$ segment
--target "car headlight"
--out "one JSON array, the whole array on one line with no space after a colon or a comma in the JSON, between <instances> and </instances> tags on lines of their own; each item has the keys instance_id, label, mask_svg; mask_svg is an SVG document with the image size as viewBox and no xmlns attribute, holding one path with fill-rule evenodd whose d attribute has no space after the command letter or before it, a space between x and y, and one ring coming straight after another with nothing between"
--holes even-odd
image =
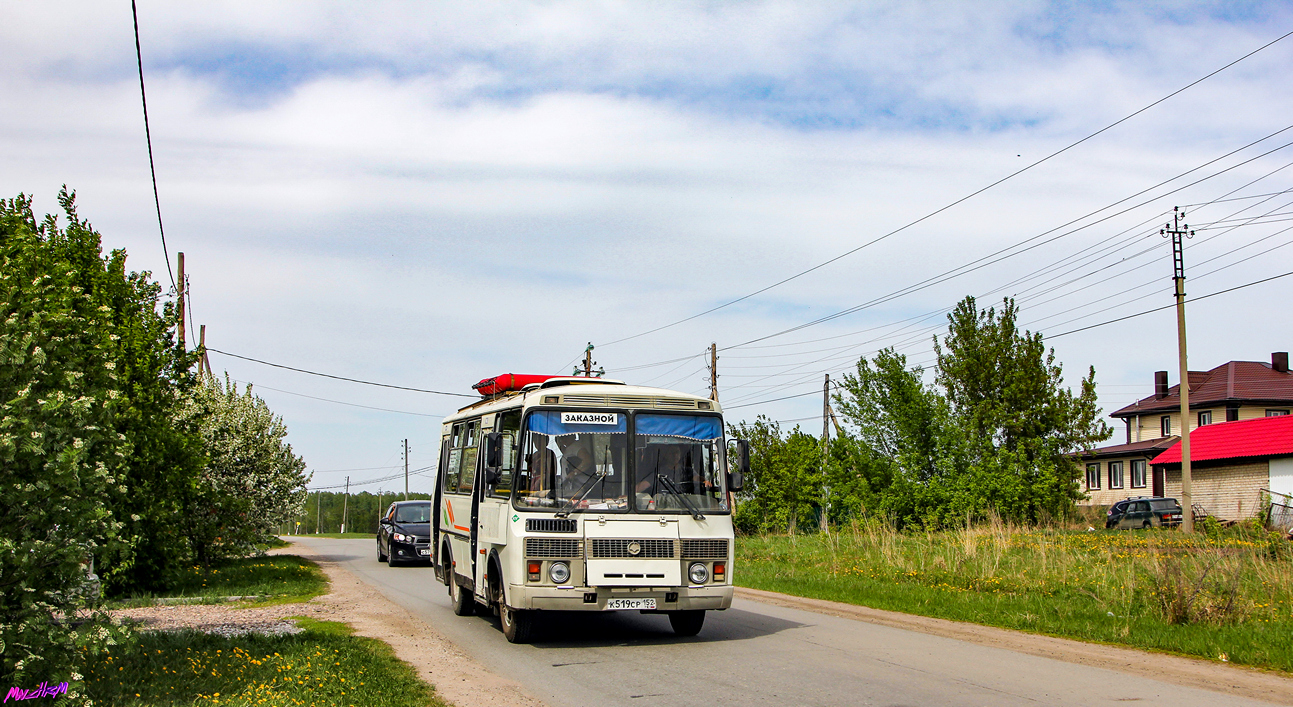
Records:
<instances>
[{"instance_id":1,"label":"car headlight","mask_svg":"<svg viewBox=\"0 0 1293 707\"><path fill-rule=\"evenodd\" d=\"M393 538L398 542L411 542L413 538L401 533L397 532L393 534Z\"/></svg>"},{"instance_id":2,"label":"car headlight","mask_svg":"<svg viewBox=\"0 0 1293 707\"><path fill-rule=\"evenodd\" d=\"M558 584L562 584L568 581L571 575L570 570L567 564L562 562L556 562L551 565L549 569L549 576L552 582Z\"/></svg>"},{"instance_id":3,"label":"car headlight","mask_svg":"<svg viewBox=\"0 0 1293 707\"><path fill-rule=\"evenodd\" d=\"M697 562L692 564L689 568L689 578L693 584L703 584L707 582L709 578L709 572L705 564Z\"/></svg>"}]
</instances>

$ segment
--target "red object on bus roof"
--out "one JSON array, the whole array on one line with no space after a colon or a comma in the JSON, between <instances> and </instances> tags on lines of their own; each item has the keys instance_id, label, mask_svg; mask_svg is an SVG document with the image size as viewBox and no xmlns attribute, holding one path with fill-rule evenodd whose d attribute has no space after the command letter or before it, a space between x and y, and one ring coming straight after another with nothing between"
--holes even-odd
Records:
<instances>
[{"instance_id":1,"label":"red object on bus roof","mask_svg":"<svg viewBox=\"0 0 1293 707\"><path fill-rule=\"evenodd\" d=\"M508 373L484 379L471 387L479 393L484 396L519 390L525 386L536 383L541 383L550 379L560 377L556 375L512 374Z\"/></svg>"}]
</instances>

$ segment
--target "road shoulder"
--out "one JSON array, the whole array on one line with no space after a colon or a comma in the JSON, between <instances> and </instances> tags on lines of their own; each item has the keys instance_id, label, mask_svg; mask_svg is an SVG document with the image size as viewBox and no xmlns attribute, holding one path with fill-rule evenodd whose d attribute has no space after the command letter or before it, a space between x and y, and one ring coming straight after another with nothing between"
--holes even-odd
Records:
<instances>
[{"instance_id":1,"label":"road shoulder","mask_svg":"<svg viewBox=\"0 0 1293 707\"><path fill-rule=\"evenodd\" d=\"M1180 685L1286 705L1293 705L1293 679L1274 673L1180 656L1033 634L992 627L883 610L831 601L798 597L769 591L738 587L736 593L737 598L950 638L1080 665L1112 670Z\"/></svg>"},{"instance_id":2,"label":"road shoulder","mask_svg":"<svg viewBox=\"0 0 1293 707\"><path fill-rule=\"evenodd\" d=\"M438 696L456 707L546 707L544 703L526 692L519 683L499 676L461 650L423 620L388 599L377 590L305 543L292 542L292 546L278 551L308 558L320 566L331 582L331 592L312 601L332 609L330 618L349 624L358 635L381 640L392 647L397 657L413 666L419 677L435 686Z\"/></svg>"}]
</instances>

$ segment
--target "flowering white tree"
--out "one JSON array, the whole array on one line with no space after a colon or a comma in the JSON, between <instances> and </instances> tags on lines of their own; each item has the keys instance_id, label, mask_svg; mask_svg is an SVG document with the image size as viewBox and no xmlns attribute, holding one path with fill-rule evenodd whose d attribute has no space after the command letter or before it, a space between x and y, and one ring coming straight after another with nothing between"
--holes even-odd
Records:
<instances>
[{"instance_id":1,"label":"flowering white tree","mask_svg":"<svg viewBox=\"0 0 1293 707\"><path fill-rule=\"evenodd\" d=\"M306 498L305 463L286 442L287 427L248 386L241 392L226 375L225 382L210 377L194 389L183 415L195 424L208 458L186 513L184 523L198 561L205 563L224 557L241 556L253 550L253 546L268 539L274 528L299 514Z\"/></svg>"}]
</instances>

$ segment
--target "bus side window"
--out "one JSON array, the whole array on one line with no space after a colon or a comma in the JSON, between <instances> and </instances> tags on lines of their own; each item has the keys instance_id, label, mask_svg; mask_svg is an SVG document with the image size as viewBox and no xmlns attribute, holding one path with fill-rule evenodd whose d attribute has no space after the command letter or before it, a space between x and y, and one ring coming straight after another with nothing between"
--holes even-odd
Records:
<instances>
[{"instance_id":1,"label":"bus side window","mask_svg":"<svg viewBox=\"0 0 1293 707\"><path fill-rule=\"evenodd\" d=\"M457 492L463 494L471 494L473 490L478 456L478 446L480 431L480 423L478 419L467 422L462 441L463 446L459 482Z\"/></svg>"},{"instance_id":2,"label":"bus side window","mask_svg":"<svg viewBox=\"0 0 1293 707\"><path fill-rule=\"evenodd\" d=\"M462 431L463 423L454 424L451 442L451 447L442 487L444 493L456 493L459 481L459 471L461 455L460 441L463 435Z\"/></svg>"},{"instance_id":3,"label":"bus side window","mask_svg":"<svg viewBox=\"0 0 1293 707\"><path fill-rule=\"evenodd\" d=\"M522 412L518 409L506 411L500 414L497 429L501 434L501 456L500 477L498 482L492 490L492 496L505 498L510 497L518 454L517 444Z\"/></svg>"}]
</instances>

